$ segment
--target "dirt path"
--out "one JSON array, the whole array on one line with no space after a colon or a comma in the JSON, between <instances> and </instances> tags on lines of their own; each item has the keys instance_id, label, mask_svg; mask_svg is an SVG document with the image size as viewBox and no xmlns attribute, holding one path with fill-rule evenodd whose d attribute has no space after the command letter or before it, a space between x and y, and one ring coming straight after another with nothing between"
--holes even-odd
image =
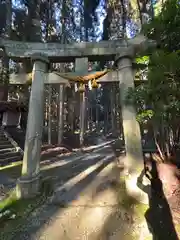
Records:
<instances>
[{"instance_id":1,"label":"dirt path","mask_svg":"<svg viewBox=\"0 0 180 240\"><path fill-rule=\"evenodd\" d=\"M7 238L8 240L12 239L25 240L23 239L36 240L79 240L117 240L122 239L145 240L149 233L146 223L135 222L131 217L129 218L125 209L119 207L119 195L117 181L119 178L119 169L117 169L114 159L114 155L110 146L104 146L90 153L82 154L78 154L72 158L68 158L49 164L44 168L43 172L45 176L52 176L54 180L55 191L53 196L42 206L33 212L24 224L14 232L11 232ZM138 231L140 238L134 238ZM130 232L128 229L134 229Z\"/></svg>"},{"instance_id":2,"label":"dirt path","mask_svg":"<svg viewBox=\"0 0 180 240\"><path fill-rule=\"evenodd\" d=\"M41 166L43 175L53 181L54 185L54 194L49 198L47 202L33 212L23 224L13 232L11 232L2 240L12 240L16 239L21 240L99 240L143 240L158 239L150 234L145 217L151 210L149 206L139 205L135 205L124 193L124 188L119 185L120 171L116 166L114 154L110 146L106 145L98 148L88 153L79 153L52 161L46 162ZM158 212L159 221L160 223L162 208L156 200L156 213ZM166 235L167 228L162 228ZM171 240L177 240L175 237Z\"/></svg>"}]
</instances>

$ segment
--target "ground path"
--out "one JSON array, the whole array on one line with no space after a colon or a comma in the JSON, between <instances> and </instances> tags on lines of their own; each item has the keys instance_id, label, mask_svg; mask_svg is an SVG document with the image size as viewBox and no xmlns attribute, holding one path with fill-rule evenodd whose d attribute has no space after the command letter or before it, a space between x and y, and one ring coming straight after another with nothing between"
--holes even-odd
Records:
<instances>
[{"instance_id":1,"label":"ground path","mask_svg":"<svg viewBox=\"0 0 180 240\"><path fill-rule=\"evenodd\" d=\"M41 171L44 178L53 183L54 189L53 195L44 203L34 211L31 214L23 224L16 227L15 231L11 231L2 238L5 240L12 240L16 239L21 240L62 240L120 240L147 240L154 239L148 229L147 222L151 224L155 231L157 236L161 236L157 239L166 239L163 237L168 235L168 239L178 240L168 233L174 231L170 221L170 216L164 216L164 213L168 213L168 208L164 208L159 200L155 198L154 205L136 209L140 213L137 215L133 213L132 204L127 196L123 196L124 192L119 184L120 170L117 166L111 143L104 140L99 142L94 146L84 149L86 151L62 155L57 156L53 158L41 162ZM177 229L176 233L180 233Z\"/></svg>"},{"instance_id":2,"label":"ground path","mask_svg":"<svg viewBox=\"0 0 180 240\"><path fill-rule=\"evenodd\" d=\"M69 157L46 164L43 168L43 172L44 176L52 178L54 183L55 191L52 197L42 206L34 211L23 225L8 238L21 240L27 239L34 240L85 240L83 239L92 240L106 240L127 239L129 230L126 228L134 228L134 232L140 232L141 238L139 239L145 240L145 235L149 234L146 226L141 227L141 232L139 229L139 225L133 226L134 221L130 218L128 219L127 213L118 207L118 198L116 181L119 177L119 171L116 166L114 154L110 145L109 144L105 145L104 144L88 153L79 153Z\"/></svg>"}]
</instances>

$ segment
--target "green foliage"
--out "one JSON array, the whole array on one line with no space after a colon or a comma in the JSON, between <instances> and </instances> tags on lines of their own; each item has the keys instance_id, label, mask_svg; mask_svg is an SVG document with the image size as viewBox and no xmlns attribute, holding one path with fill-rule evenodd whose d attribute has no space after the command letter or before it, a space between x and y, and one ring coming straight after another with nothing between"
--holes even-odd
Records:
<instances>
[{"instance_id":1,"label":"green foliage","mask_svg":"<svg viewBox=\"0 0 180 240\"><path fill-rule=\"evenodd\" d=\"M136 63L141 64L139 63L144 64L148 64L149 62L149 56L145 56L141 57L138 57L135 59Z\"/></svg>"},{"instance_id":2,"label":"green foliage","mask_svg":"<svg viewBox=\"0 0 180 240\"><path fill-rule=\"evenodd\" d=\"M156 40L159 46L164 49L170 51L179 50L180 48L180 5L178 0L173 0L169 1L165 1L164 6L163 4L161 13L148 24L143 27L144 33L149 37Z\"/></svg>"},{"instance_id":3,"label":"green foliage","mask_svg":"<svg viewBox=\"0 0 180 240\"><path fill-rule=\"evenodd\" d=\"M162 51L157 51L152 55L150 59L153 64L149 66L148 77L148 82L139 86L135 90L129 89L128 100L136 104L137 109L138 113L138 121L142 122L149 119L155 118L156 120L160 119L170 124L171 121L175 121L175 119L180 117L180 101L179 103L180 95L179 91L180 87L180 75L179 68L180 56L175 52L169 53L169 54Z\"/></svg>"},{"instance_id":4,"label":"green foliage","mask_svg":"<svg viewBox=\"0 0 180 240\"><path fill-rule=\"evenodd\" d=\"M148 120L152 119L153 115L154 117L154 112L151 110L145 110L141 112L137 115L137 121L139 121L141 123L147 122Z\"/></svg>"},{"instance_id":5,"label":"green foliage","mask_svg":"<svg viewBox=\"0 0 180 240\"><path fill-rule=\"evenodd\" d=\"M164 146L169 144L169 149L172 149L173 146L178 143L179 139L177 137L180 130L179 124L180 120L180 70L179 66L180 60L180 56L179 52L180 46L180 6L178 0L174 0L170 1L166 1L162 8L161 13L148 24L143 27L143 31L148 37L157 41L159 47L149 58L146 56L142 58L137 58L135 62L147 64L149 59L147 82L138 87L134 90L130 89L129 91L127 100L131 103L135 104L137 109L137 120L141 123L149 122L154 126L155 136L160 136L155 140L158 140L162 150L167 153L167 150ZM171 134L171 140L169 139Z\"/></svg>"}]
</instances>

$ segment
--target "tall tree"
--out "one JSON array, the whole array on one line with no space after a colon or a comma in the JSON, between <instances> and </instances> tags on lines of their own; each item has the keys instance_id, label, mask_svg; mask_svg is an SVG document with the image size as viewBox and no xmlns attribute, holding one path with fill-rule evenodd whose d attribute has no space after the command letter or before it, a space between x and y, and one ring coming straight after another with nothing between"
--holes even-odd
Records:
<instances>
[{"instance_id":1,"label":"tall tree","mask_svg":"<svg viewBox=\"0 0 180 240\"><path fill-rule=\"evenodd\" d=\"M164 161L171 156L175 154L175 150L179 144L180 134L179 120L180 116L179 108L180 110L179 81L180 74L179 67L179 43L180 39L179 30L180 25L178 20L180 15L180 8L177 0L172 0L171 2L167 1L162 8L162 12L148 24L144 26L144 31L147 36L156 40L160 49L159 49L152 54L149 59L148 74L148 82L136 88L136 90L130 93L131 96L136 104L138 115L138 120L142 123L147 122L153 126L155 141L162 161ZM142 60L148 60L145 56ZM165 91L167 95L164 95Z\"/></svg>"},{"instance_id":2,"label":"tall tree","mask_svg":"<svg viewBox=\"0 0 180 240\"><path fill-rule=\"evenodd\" d=\"M8 94L9 76L9 59L7 55L6 54L5 49L2 49L2 59L1 78L0 95L0 100L2 101L6 101L8 98ZM6 14L5 17L5 23L3 37L8 38L6 39L10 38L11 34L11 30L12 16L12 2L11 0L7 0L6 2L5 9Z\"/></svg>"}]
</instances>

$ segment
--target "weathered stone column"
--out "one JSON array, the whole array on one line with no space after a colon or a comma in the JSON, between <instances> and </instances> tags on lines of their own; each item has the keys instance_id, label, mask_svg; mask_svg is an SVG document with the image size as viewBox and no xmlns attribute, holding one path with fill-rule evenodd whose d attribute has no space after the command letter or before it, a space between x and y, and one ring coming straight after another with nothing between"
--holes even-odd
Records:
<instances>
[{"instance_id":1,"label":"weathered stone column","mask_svg":"<svg viewBox=\"0 0 180 240\"><path fill-rule=\"evenodd\" d=\"M115 83L112 83L111 90L111 96L110 100L111 110L110 108L111 112L111 128L113 134L115 131L115 116L116 118L115 113L115 96L114 85L113 84Z\"/></svg>"},{"instance_id":2,"label":"weathered stone column","mask_svg":"<svg viewBox=\"0 0 180 240\"><path fill-rule=\"evenodd\" d=\"M134 88L134 76L132 68L132 60L134 53L132 48L128 48L120 55L118 55L116 59L118 68L118 73L120 93L120 99L122 114L123 128L125 144L126 156L125 161L125 165L128 171L128 175L126 177L126 186L128 194L134 197L138 200L144 203L148 203L148 196L142 191L137 186L137 180L141 173L144 168L143 155L142 151L141 138L140 128L138 123L136 120L136 112L133 106L125 104L125 99L127 95L128 88Z\"/></svg>"},{"instance_id":3,"label":"weathered stone column","mask_svg":"<svg viewBox=\"0 0 180 240\"><path fill-rule=\"evenodd\" d=\"M96 108L95 115L96 113L95 117L96 116L95 122L96 130L100 129L99 128L99 108L97 99L98 97L98 89L94 89L95 91L96 105L95 103Z\"/></svg>"},{"instance_id":4,"label":"weathered stone column","mask_svg":"<svg viewBox=\"0 0 180 240\"><path fill-rule=\"evenodd\" d=\"M81 92L83 93L80 93L80 146L82 147L84 143L84 139L85 125L85 111L86 109L85 104L86 106L85 92ZM75 63L75 71L88 71L88 58L76 58Z\"/></svg>"},{"instance_id":5,"label":"weathered stone column","mask_svg":"<svg viewBox=\"0 0 180 240\"><path fill-rule=\"evenodd\" d=\"M43 115L44 107L44 82L45 82L48 59L45 55L35 53L32 57L33 63L34 61L32 76L32 86L29 104L29 109L27 126L25 143L24 152L23 164L22 169L22 176L18 179L17 184L17 196L23 198L27 198L35 196L39 192L40 182L40 174L39 176L40 170L40 159L42 140L43 123L44 113Z\"/></svg>"},{"instance_id":6,"label":"weathered stone column","mask_svg":"<svg viewBox=\"0 0 180 240\"><path fill-rule=\"evenodd\" d=\"M52 122L51 113L52 115L51 107L52 101L51 103L52 99L52 88L51 84L49 84L48 89L48 106L49 104L48 109L48 143L50 146L52 138L52 133L51 135L52 131Z\"/></svg>"},{"instance_id":7,"label":"weathered stone column","mask_svg":"<svg viewBox=\"0 0 180 240\"><path fill-rule=\"evenodd\" d=\"M59 87L59 112L58 127L58 144L61 144L63 139L64 122L64 88L65 90L64 84L60 84Z\"/></svg>"},{"instance_id":8,"label":"weathered stone column","mask_svg":"<svg viewBox=\"0 0 180 240\"><path fill-rule=\"evenodd\" d=\"M81 92L80 95L80 125L79 123L80 127L80 147L83 147L84 143L84 139L85 125L85 92Z\"/></svg>"}]
</instances>

